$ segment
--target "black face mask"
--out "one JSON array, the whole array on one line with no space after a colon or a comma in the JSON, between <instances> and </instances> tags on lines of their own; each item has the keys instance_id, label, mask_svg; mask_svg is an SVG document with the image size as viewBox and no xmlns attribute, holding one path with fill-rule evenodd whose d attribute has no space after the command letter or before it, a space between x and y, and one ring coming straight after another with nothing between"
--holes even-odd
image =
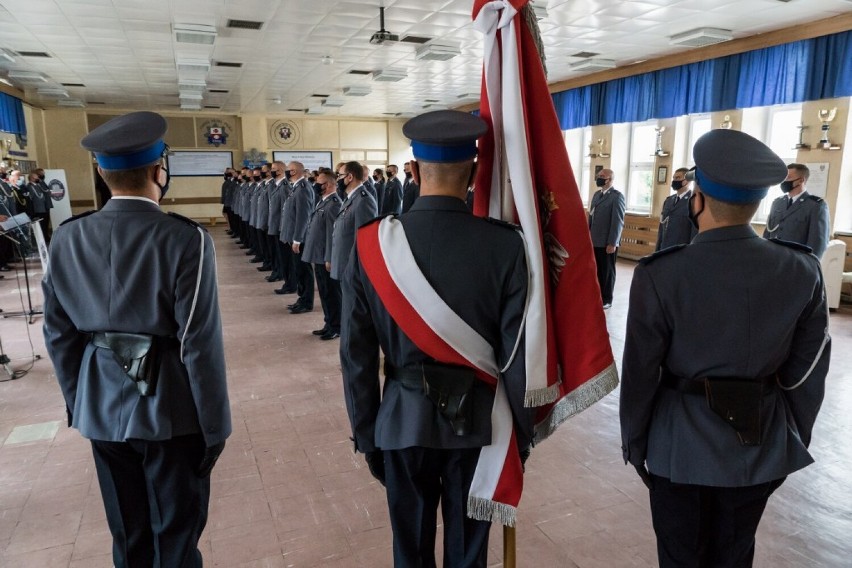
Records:
<instances>
[{"instance_id":1,"label":"black face mask","mask_svg":"<svg viewBox=\"0 0 852 568\"><path fill-rule=\"evenodd\" d=\"M232 175L230 174L224 174L224 179L226 180L230 180L232 177Z\"/></svg>"},{"instance_id":2,"label":"black face mask","mask_svg":"<svg viewBox=\"0 0 852 568\"><path fill-rule=\"evenodd\" d=\"M243 182L247 182L250 181L250 177L246 175L241 176Z\"/></svg>"},{"instance_id":3,"label":"black face mask","mask_svg":"<svg viewBox=\"0 0 852 568\"><path fill-rule=\"evenodd\" d=\"M704 205L702 204L702 209L696 212L693 209L693 204L696 199L697 194L693 193L688 202L688 215L689 219L695 228L699 230L698 218L704 209Z\"/></svg>"},{"instance_id":4,"label":"black face mask","mask_svg":"<svg viewBox=\"0 0 852 568\"><path fill-rule=\"evenodd\" d=\"M313 187L317 195L321 195L323 191L323 185L319 183L315 183L314 182Z\"/></svg>"},{"instance_id":5,"label":"black face mask","mask_svg":"<svg viewBox=\"0 0 852 568\"><path fill-rule=\"evenodd\" d=\"M673 180L671 183L671 188L676 191L678 191L683 188L684 181L682 180Z\"/></svg>"},{"instance_id":6,"label":"black face mask","mask_svg":"<svg viewBox=\"0 0 852 568\"><path fill-rule=\"evenodd\" d=\"M410 172L405 172L405 178L407 179L412 177L412 173Z\"/></svg>"},{"instance_id":7,"label":"black face mask","mask_svg":"<svg viewBox=\"0 0 852 568\"><path fill-rule=\"evenodd\" d=\"M342 193L345 193L346 189L346 184L343 178L337 180L336 187L337 185L337 190Z\"/></svg>"},{"instance_id":8,"label":"black face mask","mask_svg":"<svg viewBox=\"0 0 852 568\"><path fill-rule=\"evenodd\" d=\"M4 179L3 180L7 179L8 175L8 173L6 172L0 172L0 179Z\"/></svg>"},{"instance_id":9,"label":"black face mask","mask_svg":"<svg viewBox=\"0 0 852 568\"><path fill-rule=\"evenodd\" d=\"M781 191L786 194L792 191L794 182L795 180L791 180L789 181L785 181L781 182L780 187Z\"/></svg>"},{"instance_id":10,"label":"black face mask","mask_svg":"<svg viewBox=\"0 0 852 568\"><path fill-rule=\"evenodd\" d=\"M268 172L261 172L261 178L263 179L267 179L268 175L269 176Z\"/></svg>"},{"instance_id":11,"label":"black face mask","mask_svg":"<svg viewBox=\"0 0 852 568\"><path fill-rule=\"evenodd\" d=\"M253 180L256 182L260 181L262 179L260 175L253 175Z\"/></svg>"},{"instance_id":12,"label":"black face mask","mask_svg":"<svg viewBox=\"0 0 852 568\"><path fill-rule=\"evenodd\" d=\"M606 185L607 181L605 178L599 177L595 179L595 183L597 187L602 187Z\"/></svg>"},{"instance_id":13,"label":"black face mask","mask_svg":"<svg viewBox=\"0 0 852 568\"><path fill-rule=\"evenodd\" d=\"M289 181L290 180L292 176L290 170L285 170L284 175L285 173L285 179Z\"/></svg>"},{"instance_id":14,"label":"black face mask","mask_svg":"<svg viewBox=\"0 0 852 568\"><path fill-rule=\"evenodd\" d=\"M164 184L160 186L159 179L157 180L157 184L159 188L161 193L159 201L162 201L169 189L170 181L170 173L167 167L162 167L166 174L166 180Z\"/></svg>"},{"instance_id":15,"label":"black face mask","mask_svg":"<svg viewBox=\"0 0 852 568\"><path fill-rule=\"evenodd\" d=\"M46 177L44 174L39 174L38 177L40 181L44 181Z\"/></svg>"}]
</instances>

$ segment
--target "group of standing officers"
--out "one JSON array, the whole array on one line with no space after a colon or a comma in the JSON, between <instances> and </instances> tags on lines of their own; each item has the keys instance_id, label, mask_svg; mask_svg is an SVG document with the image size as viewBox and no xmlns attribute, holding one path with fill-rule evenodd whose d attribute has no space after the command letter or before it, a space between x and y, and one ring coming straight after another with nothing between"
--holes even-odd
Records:
<instances>
[{"instance_id":1,"label":"group of standing officers","mask_svg":"<svg viewBox=\"0 0 852 568\"><path fill-rule=\"evenodd\" d=\"M46 177L43 168L37 168L26 174L18 170L7 171L5 167L0 167L0 221L4 221L8 218L19 213L26 213L32 219L38 218L45 240L49 240L50 234L49 215L53 205L50 189L45 181ZM10 271L9 263L14 259L14 248L12 242L8 239L0 239L0 272Z\"/></svg>"},{"instance_id":2,"label":"group of standing officers","mask_svg":"<svg viewBox=\"0 0 852 568\"><path fill-rule=\"evenodd\" d=\"M221 189L221 201L229 226L228 234L237 241L260 272L269 272L265 281L284 283L273 292L280 295L297 294L297 300L287 306L291 314L301 314L314 310L314 289L316 285L324 315L324 326L312 332L324 341L340 337L341 292L340 281L354 242L357 227L379 215L399 214L407 211L419 195L419 187L413 180L408 162L404 164L405 182L397 179L398 167L393 165L372 170L356 161L338 163L335 169L308 170L302 162L273 161L254 168L244 167L238 172L232 168L226 168Z\"/></svg>"}]
</instances>

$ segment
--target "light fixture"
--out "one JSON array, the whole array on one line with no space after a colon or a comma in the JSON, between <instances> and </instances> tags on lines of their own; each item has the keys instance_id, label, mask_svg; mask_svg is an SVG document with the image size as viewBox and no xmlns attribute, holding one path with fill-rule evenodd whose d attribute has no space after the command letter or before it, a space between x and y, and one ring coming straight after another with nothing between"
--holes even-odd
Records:
<instances>
[{"instance_id":1,"label":"light fixture","mask_svg":"<svg viewBox=\"0 0 852 568\"><path fill-rule=\"evenodd\" d=\"M9 79L24 85L35 85L47 83L48 79L44 74L36 72L15 70L11 70L8 74Z\"/></svg>"},{"instance_id":2,"label":"light fixture","mask_svg":"<svg viewBox=\"0 0 852 568\"><path fill-rule=\"evenodd\" d=\"M690 47L700 47L719 43L733 39L732 32L729 30L716 28L705 27L698 28L674 35L669 38L670 45Z\"/></svg>"},{"instance_id":3,"label":"light fixture","mask_svg":"<svg viewBox=\"0 0 852 568\"><path fill-rule=\"evenodd\" d=\"M194 79L178 78L178 86L180 90L197 90L201 91L205 90L207 85L206 81L198 79Z\"/></svg>"},{"instance_id":4,"label":"light fixture","mask_svg":"<svg viewBox=\"0 0 852 568\"><path fill-rule=\"evenodd\" d=\"M10 50L4 48L0 48L0 64L5 64L12 63L12 64L16 62L16 58L14 53Z\"/></svg>"},{"instance_id":5,"label":"light fixture","mask_svg":"<svg viewBox=\"0 0 852 568\"><path fill-rule=\"evenodd\" d=\"M616 65L614 60L596 59L589 58L569 64L572 71L593 71L610 69L615 68Z\"/></svg>"},{"instance_id":6,"label":"light fixture","mask_svg":"<svg viewBox=\"0 0 852 568\"><path fill-rule=\"evenodd\" d=\"M66 107L81 108L85 108L85 104L82 100L72 99L62 99L57 101L58 106Z\"/></svg>"},{"instance_id":7,"label":"light fixture","mask_svg":"<svg viewBox=\"0 0 852 568\"><path fill-rule=\"evenodd\" d=\"M319 115L324 114L324 110L322 106L316 105L318 106L312 106L307 109L306 114L311 115Z\"/></svg>"},{"instance_id":8,"label":"light fixture","mask_svg":"<svg viewBox=\"0 0 852 568\"><path fill-rule=\"evenodd\" d=\"M185 102L181 101L180 106L181 110L201 110L201 103L196 101L197 102Z\"/></svg>"},{"instance_id":9,"label":"light fixture","mask_svg":"<svg viewBox=\"0 0 852 568\"><path fill-rule=\"evenodd\" d=\"M347 96L365 96L371 94L371 88L366 85L354 85L352 86L347 86L343 88L343 94Z\"/></svg>"},{"instance_id":10,"label":"light fixture","mask_svg":"<svg viewBox=\"0 0 852 568\"><path fill-rule=\"evenodd\" d=\"M204 59L182 58L177 60L177 69L180 74L181 72L188 73L202 73L206 74L210 70L211 64L209 60Z\"/></svg>"},{"instance_id":11,"label":"light fixture","mask_svg":"<svg viewBox=\"0 0 852 568\"><path fill-rule=\"evenodd\" d=\"M65 98L69 96L68 92L66 89L59 87L41 87L37 89L37 94L42 97L48 97Z\"/></svg>"},{"instance_id":12,"label":"light fixture","mask_svg":"<svg viewBox=\"0 0 852 568\"><path fill-rule=\"evenodd\" d=\"M217 34L215 26L203 24L181 23L175 23L173 27L176 42L209 45L213 45L215 41Z\"/></svg>"},{"instance_id":13,"label":"light fixture","mask_svg":"<svg viewBox=\"0 0 852 568\"><path fill-rule=\"evenodd\" d=\"M329 55L325 55L327 56L323 56L321 60L323 65L331 65L335 62L334 61L333 57Z\"/></svg>"},{"instance_id":14,"label":"light fixture","mask_svg":"<svg viewBox=\"0 0 852 568\"><path fill-rule=\"evenodd\" d=\"M345 105L345 101L342 97L338 97L334 96L335 97L329 97L322 101L322 105L326 107L341 107Z\"/></svg>"},{"instance_id":15,"label":"light fixture","mask_svg":"<svg viewBox=\"0 0 852 568\"><path fill-rule=\"evenodd\" d=\"M372 72L372 81L393 82L397 82L407 78L407 73L404 69L392 68Z\"/></svg>"},{"instance_id":16,"label":"light fixture","mask_svg":"<svg viewBox=\"0 0 852 568\"><path fill-rule=\"evenodd\" d=\"M437 43L432 42L418 47L415 52L415 60L434 61L446 61L460 55L461 51L457 45Z\"/></svg>"}]
</instances>

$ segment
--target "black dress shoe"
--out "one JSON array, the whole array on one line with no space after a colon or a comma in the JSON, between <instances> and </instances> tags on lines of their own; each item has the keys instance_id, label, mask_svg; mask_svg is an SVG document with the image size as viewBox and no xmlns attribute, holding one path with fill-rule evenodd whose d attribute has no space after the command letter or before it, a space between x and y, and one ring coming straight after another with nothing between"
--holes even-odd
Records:
<instances>
[{"instance_id":1,"label":"black dress shoe","mask_svg":"<svg viewBox=\"0 0 852 568\"><path fill-rule=\"evenodd\" d=\"M292 310L293 309L299 307L303 305L301 302L297 301L297 302L288 305L287 308Z\"/></svg>"},{"instance_id":2,"label":"black dress shoe","mask_svg":"<svg viewBox=\"0 0 852 568\"><path fill-rule=\"evenodd\" d=\"M258 256L256 256L250 259L250 263L254 264L261 263L263 262L263 258Z\"/></svg>"},{"instance_id":3,"label":"black dress shoe","mask_svg":"<svg viewBox=\"0 0 852 568\"><path fill-rule=\"evenodd\" d=\"M324 335L330 331L327 327L324 327L324 328L317 330L312 331L312 334L318 336Z\"/></svg>"},{"instance_id":4,"label":"black dress shoe","mask_svg":"<svg viewBox=\"0 0 852 568\"><path fill-rule=\"evenodd\" d=\"M291 290L285 287L281 287L283 288L276 289L274 292L279 295L284 295L291 294L295 292L294 290Z\"/></svg>"},{"instance_id":5,"label":"black dress shoe","mask_svg":"<svg viewBox=\"0 0 852 568\"><path fill-rule=\"evenodd\" d=\"M250 248L246 245L242 244L238 247L241 249L247 249ZM251 253L246 253L249 254Z\"/></svg>"},{"instance_id":6,"label":"black dress shoe","mask_svg":"<svg viewBox=\"0 0 852 568\"><path fill-rule=\"evenodd\" d=\"M263 272L272 271L272 267L268 265L265 264L257 268L257 270L261 272Z\"/></svg>"},{"instance_id":7,"label":"black dress shoe","mask_svg":"<svg viewBox=\"0 0 852 568\"><path fill-rule=\"evenodd\" d=\"M325 334L321 335L320 338L322 340L332 340L340 337L340 333L335 331L330 331Z\"/></svg>"},{"instance_id":8,"label":"black dress shoe","mask_svg":"<svg viewBox=\"0 0 852 568\"><path fill-rule=\"evenodd\" d=\"M268 282L277 282L282 280L283 279L279 277L274 275L270 275L264 278Z\"/></svg>"},{"instance_id":9,"label":"black dress shoe","mask_svg":"<svg viewBox=\"0 0 852 568\"><path fill-rule=\"evenodd\" d=\"M310 312L312 311L312 308L310 308L303 306L297 306L290 310L291 315L292 314L298 314Z\"/></svg>"}]
</instances>

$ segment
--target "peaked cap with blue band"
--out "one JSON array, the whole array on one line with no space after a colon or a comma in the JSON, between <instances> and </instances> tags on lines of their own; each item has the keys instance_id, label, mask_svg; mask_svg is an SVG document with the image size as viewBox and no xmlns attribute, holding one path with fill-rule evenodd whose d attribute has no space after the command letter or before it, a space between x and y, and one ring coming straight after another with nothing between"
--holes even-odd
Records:
<instances>
[{"instance_id":1,"label":"peaked cap with blue band","mask_svg":"<svg viewBox=\"0 0 852 568\"><path fill-rule=\"evenodd\" d=\"M454 110L440 110L422 114L407 121L403 127L403 134L411 140L412 151L415 159L427 162L461 162L474 158L477 153L476 141L487 132L488 128L484 120L471 114Z\"/></svg>"},{"instance_id":2,"label":"peaked cap with blue band","mask_svg":"<svg viewBox=\"0 0 852 568\"><path fill-rule=\"evenodd\" d=\"M736 130L716 129L705 134L696 141L693 150L695 169L689 177L694 179L702 192L720 201L741 204L758 202L765 197L770 187L783 181L787 175L787 168L784 162L765 144L749 135Z\"/></svg>"},{"instance_id":3,"label":"peaked cap with blue band","mask_svg":"<svg viewBox=\"0 0 852 568\"><path fill-rule=\"evenodd\" d=\"M99 166L105 170L124 170L142 167L157 163L162 157L166 148L163 138L167 129L166 120L159 114L147 111L139 111L117 117L96 128L81 140L81 147L94 153Z\"/></svg>"}]
</instances>

